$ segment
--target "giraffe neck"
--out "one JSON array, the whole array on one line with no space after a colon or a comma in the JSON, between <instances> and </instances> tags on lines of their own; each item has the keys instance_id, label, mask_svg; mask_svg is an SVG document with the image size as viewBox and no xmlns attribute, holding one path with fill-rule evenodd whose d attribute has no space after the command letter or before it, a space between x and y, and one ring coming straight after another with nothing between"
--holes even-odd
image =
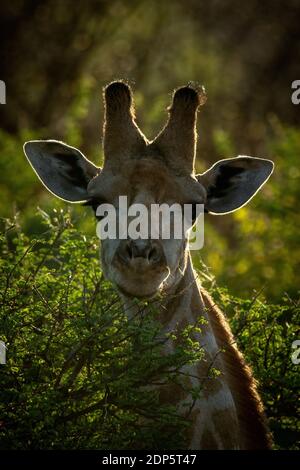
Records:
<instances>
[{"instance_id":1,"label":"giraffe neck","mask_svg":"<svg viewBox=\"0 0 300 470\"><path fill-rule=\"evenodd\" d=\"M191 423L189 442L189 448L216 448L220 449L231 448L239 448L239 443L237 415L235 404L225 373L225 369L220 349L213 330L210 315L210 311L206 308L202 298L199 281L193 269L192 262L189 255L184 275L167 302L165 310L161 310L160 319L164 332L181 331L187 326L197 324L199 317L204 321L201 327L201 332L196 332L192 335L201 345L205 354L203 360L196 364L184 367L184 372L190 376L189 381L189 386L201 388L201 397L194 404L190 415ZM171 385L163 394L163 398L166 402L175 393ZM184 396L181 392L178 399L186 404L187 400L193 401L191 397ZM220 371L220 375L214 378L210 374L212 367ZM170 342L167 346L169 352L172 351L173 346Z\"/></svg>"},{"instance_id":2,"label":"giraffe neck","mask_svg":"<svg viewBox=\"0 0 300 470\"><path fill-rule=\"evenodd\" d=\"M193 269L190 257L188 257L184 273L173 289L165 297L163 303L157 303L159 318L164 333L183 330L187 325L195 323L200 316L207 323L201 328L201 332L194 332L194 337L199 342L205 353L203 360L196 364L182 367L182 372L189 382L184 388L174 384L165 385L159 389L161 402L175 404L177 408L191 423L190 429L187 437L188 447L192 449L271 449L272 440L267 427L262 403L257 391L257 386L251 371L237 347L229 326L224 316L207 293L200 286ZM201 396L195 401L187 394L186 389L191 387L201 387ZM130 304L129 299L123 298L124 305L129 315L137 312ZM211 366L220 371L220 375L212 378L207 376ZM165 346L165 353L172 352L175 346L170 339ZM186 408L191 412L186 416ZM183 408L183 403L189 405Z\"/></svg>"},{"instance_id":3,"label":"giraffe neck","mask_svg":"<svg viewBox=\"0 0 300 470\"><path fill-rule=\"evenodd\" d=\"M185 380L185 388L172 384L166 385L160 388L160 398L163 403L175 404L182 414L186 414L189 409L187 418L191 423L188 438L189 448L198 449L205 448L230 449L239 448L237 416L235 405L231 391L226 381L223 364L218 345L214 335L209 316L202 299L200 291L200 287L193 269L190 257L188 258L184 274L173 290L168 293L159 309L159 320L162 325L162 333L167 333L175 331L180 332L188 325L196 323L199 317L203 318L205 322L201 329L201 333L195 333L194 337L204 349L205 355L204 359L195 365L184 366L181 371ZM195 401L189 393L184 390L201 386L201 397ZM175 346L170 339L165 345L165 354L171 353ZM220 370L221 374L214 378L208 376L212 367ZM133 314L137 312L133 309L128 307L128 300L124 299L126 309Z\"/></svg>"}]
</instances>

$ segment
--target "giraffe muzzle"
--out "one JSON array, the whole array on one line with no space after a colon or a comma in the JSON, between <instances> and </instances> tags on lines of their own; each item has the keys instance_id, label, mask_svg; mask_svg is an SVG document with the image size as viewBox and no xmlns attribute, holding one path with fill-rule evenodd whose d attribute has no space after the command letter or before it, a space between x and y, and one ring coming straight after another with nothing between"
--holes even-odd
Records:
<instances>
[{"instance_id":1,"label":"giraffe muzzle","mask_svg":"<svg viewBox=\"0 0 300 470\"><path fill-rule=\"evenodd\" d=\"M139 239L135 240L128 239L130 240L122 240L116 252L116 262L120 263L130 269L137 271L141 270L142 271L149 270L155 267L161 266L165 263L165 259L161 245L156 241Z\"/></svg>"}]
</instances>

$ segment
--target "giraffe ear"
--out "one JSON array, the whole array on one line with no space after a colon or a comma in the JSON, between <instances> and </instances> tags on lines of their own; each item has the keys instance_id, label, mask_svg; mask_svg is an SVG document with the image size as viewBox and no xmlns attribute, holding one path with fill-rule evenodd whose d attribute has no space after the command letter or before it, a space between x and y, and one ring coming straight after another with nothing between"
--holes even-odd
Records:
<instances>
[{"instance_id":1,"label":"giraffe ear","mask_svg":"<svg viewBox=\"0 0 300 470\"><path fill-rule=\"evenodd\" d=\"M75 148L61 142L53 140L36 140L25 143L23 148L28 161L39 178L48 190L56 196L66 201L75 203L88 201L87 186L90 180L99 173L101 169L88 160L80 151Z\"/></svg>"},{"instance_id":2,"label":"giraffe ear","mask_svg":"<svg viewBox=\"0 0 300 470\"><path fill-rule=\"evenodd\" d=\"M273 171L274 163L270 160L244 156L240 156L236 158L221 160L215 164L206 172L197 176L198 181L204 186L207 192L207 198L205 207L206 211L215 214L225 214L236 210L247 204L269 178Z\"/></svg>"}]
</instances>

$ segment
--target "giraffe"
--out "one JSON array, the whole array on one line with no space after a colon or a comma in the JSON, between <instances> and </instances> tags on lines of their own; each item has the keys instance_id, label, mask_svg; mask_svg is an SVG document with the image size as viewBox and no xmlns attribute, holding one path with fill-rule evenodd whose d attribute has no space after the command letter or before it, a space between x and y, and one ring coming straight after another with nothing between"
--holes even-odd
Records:
<instances>
[{"instance_id":1,"label":"giraffe","mask_svg":"<svg viewBox=\"0 0 300 470\"><path fill-rule=\"evenodd\" d=\"M117 80L104 87L104 103L105 113L103 131L104 163L102 169L90 161L78 150L57 140L38 140L26 142L24 148L25 155L40 180L53 195L72 203L82 203L92 206L94 210L103 202L108 202L117 207L119 195L126 195L131 203L142 203L148 206L154 203L204 204L205 212L220 216L235 211L247 203L270 177L274 166L272 160L243 156L220 160L202 174L195 174L195 159L197 138L196 129L197 114L200 106L206 101L203 88L191 84L176 89L173 95L167 123L153 141L148 141L136 123L133 96L130 86L124 81ZM106 239L101 242L101 261L104 274L116 287L127 311L133 310L131 298L155 299L160 294L163 306L158 316L164 332L172 332L175 328L182 329L187 325L195 323L199 315L206 321L203 327L196 335L205 352L205 360L186 369L188 379L192 385L199 385L201 377L205 377L212 363L222 373L214 379L201 382L203 389L201 395L193 404L187 441L189 449L266 449L271 447L271 440L256 382L249 367L237 347L226 318L200 284L194 271L186 237L180 239L158 240ZM178 404L179 409L186 396L184 391L174 384L169 384L160 389L160 397L162 401ZM171 351L174 346L170 340L165 348Z\"/></svg>"}]
</instances>

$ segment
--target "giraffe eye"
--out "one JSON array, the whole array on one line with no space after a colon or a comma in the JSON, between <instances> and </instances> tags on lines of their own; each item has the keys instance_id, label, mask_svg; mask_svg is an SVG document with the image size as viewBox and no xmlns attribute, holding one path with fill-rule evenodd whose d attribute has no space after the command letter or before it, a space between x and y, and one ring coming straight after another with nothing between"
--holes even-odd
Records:
<instances>
[{"instance_id":1,"label":"giraffe eye","mask_svg":"<svg viewBox=\"0 0 300 470\"><path fill-rule=\"evenodd\" d=\"M200 215L201 211L199 207L200 204L203 204L202 201L192 201L188 202L185 202L185 205L191 206L192 210L192 224L194 224L198 216ZM184 210L184 206L183 204L183 208Z\"/></svg>"},{"instance_id":2,"label":"giraffe eye","mask_svg":"<svg viewBox=\"0 0 300 470\"><path fill-rule=\"evenodd\" d=\"M192 207L192 223L194 224L195 221L197 217L197 203L191 203Z\"/></svg>"},{"instance_id":3,"label":"giraffe eye","mask_svg":"<svg viewBox=\"0 0 300 470\"><path fill-rule=\"evenodd\" d=\"M96 213L98 206L107 202L103 199L97 198L91 198L91 199L84 203L83 205L85 206L89 206L93 209L95 216L98 221L101 221L103 217L101 216L97 216Z\"/></svg>"}]
</instances>

